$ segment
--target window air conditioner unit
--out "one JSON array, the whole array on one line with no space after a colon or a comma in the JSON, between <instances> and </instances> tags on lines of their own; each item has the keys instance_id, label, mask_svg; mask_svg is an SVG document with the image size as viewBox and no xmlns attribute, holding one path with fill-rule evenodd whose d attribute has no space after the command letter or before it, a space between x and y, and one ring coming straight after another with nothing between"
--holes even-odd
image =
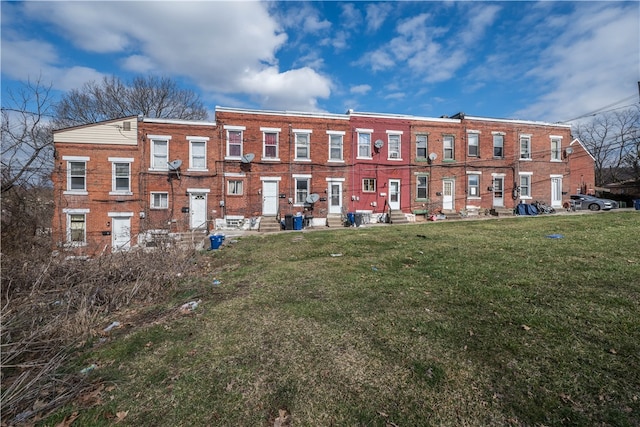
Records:
<instances>
[{"instance_id":1,"label":"window air conditioner unit","mask_svg":"<svg viewBox=\"0 0 640 427\"><path fill-rule=\"evenodd\" d=\"M389 155L390 158L399 158L399 153L395 152L391 152Z\"/></svg>"}]
</instances>

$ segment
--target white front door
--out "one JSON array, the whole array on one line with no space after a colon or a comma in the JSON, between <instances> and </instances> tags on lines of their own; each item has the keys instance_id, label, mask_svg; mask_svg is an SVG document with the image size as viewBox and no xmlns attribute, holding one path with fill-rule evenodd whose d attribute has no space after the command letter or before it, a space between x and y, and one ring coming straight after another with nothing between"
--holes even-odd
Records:
<instances>
[{"instance_id":1,"label":"white front door","mask_svg":"<svg viewBox=\"0 0 640 427\"><path fill-rule=\"evenodd\" d=\"M112 227L112 251L126 250L130 249L131 243L131 217L111 217Z\"/></svg>"},{"instance_id":2,"label":"white front door","mask_svg":"<svg viewBox=\"0 0 640 427\"><path fill-rule=\"evenodd\" d=\"M504 207L504 177L500 176L495 176L493 180L493 207Z\"/></svg>"},{"instance_id":3,"label":"white front door","mask_svg":"<svg viewBox=\"0 0 640 427\"><path fill-rule=\"evenodd\" d=\"M190 193L190 229L203 229L207 227L207 193Z\"/></svg>"},{"instance_id":4,"label":"white front door","mask_svg":"<svg viewBox=\"0 0 640 427\"><path fill-rule=\"evenodd\" d=\"M551 207L562 207L562 177L555 177L551 176Z\"/></svg>"},{"instance_id":5,"label":"white front door","mask_svg":"<svg viewBox=\"0 0 640 427\"><path fill-rule=\"evenodd\" d=\"M388 200L389 206L391 210L400 210L400 180L390 179L389 182L389 191Z\"/></svg>"},{"instance_id":6,"label":"white front door","mask_svg":"<svg viewBox=\"0 0 640 427\"><path fill-rule=\"evenodd\" d=\"M340 214L342 211L342 182L329 182L329 214Z\"/></svg>"},{"instance_id":7,"label":"white front door","mask_svg":"<svg viewBox=\"0 0 640 427\"><path fill-rule=\"evenodd\" d=\"M263 198L262 209L262 215L273 216L277 215L278 209L278 181L263 181L262 186L262 194Z\"/></svg>"},{"instance_id":8,"label":"white front door","mask_svg":"<svg viewBox=\"0 0 640 427\"><path fill-rule=\"evenodd\" d=\"M455 188L453 180L443 180L443 197L442 201L443 205L442 209L445 210L450 210L448 211L454 210L454 200Z\"/></svg>"}]
</instances>

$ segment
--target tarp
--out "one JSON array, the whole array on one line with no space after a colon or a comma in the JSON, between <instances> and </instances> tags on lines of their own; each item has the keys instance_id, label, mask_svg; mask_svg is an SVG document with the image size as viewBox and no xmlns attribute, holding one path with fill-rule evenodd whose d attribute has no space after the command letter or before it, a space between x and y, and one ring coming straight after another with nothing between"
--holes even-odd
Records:
<instances>
[{"instance_id":1,"label":"tarp","mask_svg":"<svg viewBox=\"0 0 640 427\"><path fill-rule=\"evenodd\" d=\"M538 214L538 209L533 205L526 204L522 203L521 203L517 205L516 210L516 214L519 215L529 215L534 216Z\"/></svg>"}]
</instances>

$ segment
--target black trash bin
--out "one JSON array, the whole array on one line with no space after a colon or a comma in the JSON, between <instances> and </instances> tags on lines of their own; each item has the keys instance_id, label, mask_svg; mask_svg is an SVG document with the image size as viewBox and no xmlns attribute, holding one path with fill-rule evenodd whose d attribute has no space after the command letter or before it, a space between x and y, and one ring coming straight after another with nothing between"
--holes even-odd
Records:
<instances>
[{"instance_id":1,"label":"black trash bin","mask_svg":"<svg viewBox=\"0 0 640 427\"><path fill-rule=\"evenodd\" d=\"M293 221L293 215L289 214L286 214L285 217L285 230L293 230L294 226Z\"/></svg>"},{"instance_id":2,"label":"black trash bin","mask_svg":"<svg viewBox=\"0 0 640 427\"><path fill-rule=\"evenodd\" d=\"M363 221L363 214L361 213L355 213L355 226L358 227L362 225Z\"/></svg>"}]
</instances>

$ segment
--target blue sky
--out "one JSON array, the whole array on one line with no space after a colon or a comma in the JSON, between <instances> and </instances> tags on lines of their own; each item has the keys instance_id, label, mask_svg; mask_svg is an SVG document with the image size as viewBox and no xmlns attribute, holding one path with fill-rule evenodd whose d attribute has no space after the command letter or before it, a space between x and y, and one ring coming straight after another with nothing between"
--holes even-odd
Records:
<instances>
[{"instance_id":1,"label":"blue sky","mask_svg":"<svg viewBox=\"0 0 640 427\"><path fill-rule=\"evenodd\" d=\"M640 70L640 2L607 1L477 2L470 1L372 2L262 2L82 1L2 2L1 42L2 98L21 81L38 79L61 93L81 86L86 82L114 74L126 80L136 75L156 74L170 77L199 94L213 116L214 106L342 113L351 108L357 111L394 113L436 117L461 111L476 116L553 121L566 121L585 114L639 103Z\"/></svg>"}]
</instances>

